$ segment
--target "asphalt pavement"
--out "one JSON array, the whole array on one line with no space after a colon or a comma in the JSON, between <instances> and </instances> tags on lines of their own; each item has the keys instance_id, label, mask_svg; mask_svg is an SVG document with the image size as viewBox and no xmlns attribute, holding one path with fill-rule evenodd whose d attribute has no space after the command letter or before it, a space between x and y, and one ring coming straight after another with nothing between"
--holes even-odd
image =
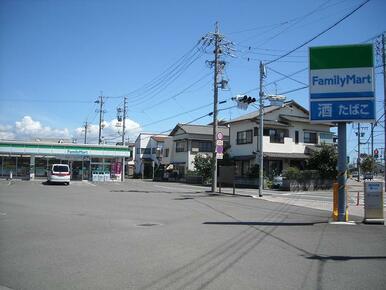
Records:
<instances>
[{"instance_id":1,"label":"asphalt pavement","mask_svg":"<svg viewBox=\"0 0 386 290\"><path fill-rule=\"evenodd\" d=\"M12 289L353 289L384 289L386 282L384 271L386 264L386 227L379 225L337 225L329 224L330 211L292 205L288 200L280 202L248 197L248 193L234 196L228 194L214 195L207 192L208 188L182 184L129 180L123 183L105 183L73 182L70 186L46 185L39 181L9 181L1 180L0 186L0 287ZM267 191L264 198L272 197L276 193Z\"/></svg>"}]
</instances>

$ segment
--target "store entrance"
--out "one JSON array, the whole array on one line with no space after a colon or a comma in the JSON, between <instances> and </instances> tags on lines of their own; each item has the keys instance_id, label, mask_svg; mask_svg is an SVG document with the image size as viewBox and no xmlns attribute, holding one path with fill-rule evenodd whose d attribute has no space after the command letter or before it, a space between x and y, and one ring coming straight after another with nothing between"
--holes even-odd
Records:
<instances>
[{"instance_id":1,"label":"store entrance","mask_svg":"<svg viewBox=\"0 0 386 290\"><path fill-rule=\"evenodd\" d=\"M74 180L89 180L90 176L90 162L88 161L72 161L70 165L71 169L71 179Z\"/></svg>"}]
</instances>

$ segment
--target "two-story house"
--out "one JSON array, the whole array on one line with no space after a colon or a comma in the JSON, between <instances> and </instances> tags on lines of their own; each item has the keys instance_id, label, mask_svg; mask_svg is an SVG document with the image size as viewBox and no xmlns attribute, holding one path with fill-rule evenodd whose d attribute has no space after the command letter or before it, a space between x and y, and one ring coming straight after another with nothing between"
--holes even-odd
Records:
<instances>
[{"instance_id":1,"label":"two-story house","mask_svg":"<svg viewBox=\"0 0 386 290\"><path fill-rule=\"evenodd\" d=\"M292 167L304 168L305 160L309 158L311 150L317 150L317 146L323 142L328 143L333 143L333 133L329 131L333 124L311 124L309 120L309 111L294 101L286 101L283 106L268 106L264 108L263 148L264 156L264 171L266 176L279 175L285 168ZM257 159L259 151L258 144L258 134L260 129L259 122L259 111L256 111L236 118L228 122L230 129L230 153L236 164L236 173L239 177L247 175L251 167L258 163Z\"/></svg>"},{"instance_id":2,"label":"two-story house","mask_svg":"<svg viewBox=\"0 0 386 290\"><path fill-rule=\"evenodd\" d=\"M178 172L182 177L189 170L194 170L194 159L197 154L204 154L207 156L212 156L213 130L212 125L195 125L177 124L169 135L173 141L170 148L170 153L172 156L169 163L173 165L173 169L178 171ZM222 132L224 136L224 142L229 143L229 128L226 126L218 126L218 132Z\"/></svg>"},{"instance_id":3,"label":"two-story house","mask_svg":"<svg viewBox=\"0 0 386 290\"><path fill-rule=\"evenodd\" d=\"M146 133L140 133L135 142L135 174L141 174L142 178L152 178L153 166L157 167L161 164L163 164L163 160L165 140L169 137L166 135Z\"/></svg>"}]
</instances>

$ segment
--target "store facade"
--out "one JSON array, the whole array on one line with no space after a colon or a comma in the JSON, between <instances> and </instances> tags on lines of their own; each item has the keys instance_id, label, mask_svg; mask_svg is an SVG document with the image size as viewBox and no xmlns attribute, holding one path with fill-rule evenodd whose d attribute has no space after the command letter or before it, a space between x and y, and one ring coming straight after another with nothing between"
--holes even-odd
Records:
<instances>
[{"instance_id":1,"label":"store facade","mask_svg":"<svg viewBox=\"0 0 386 290\"><path fill-rule=\"evenodd\" d=\"M132 155L131 149L124 146L118 146L90 144L73 144L53 143L33 142L11 141L0 141L0 176L4 178L20 178L25 179L46 178L48 172L51 168L52 164L69 164L71 171L71 180L88 180L92 181L94 175L94 182L96 174L103 175L105 181L123 181L125 174L125 165Z\"/></svg>"}]
</instances>

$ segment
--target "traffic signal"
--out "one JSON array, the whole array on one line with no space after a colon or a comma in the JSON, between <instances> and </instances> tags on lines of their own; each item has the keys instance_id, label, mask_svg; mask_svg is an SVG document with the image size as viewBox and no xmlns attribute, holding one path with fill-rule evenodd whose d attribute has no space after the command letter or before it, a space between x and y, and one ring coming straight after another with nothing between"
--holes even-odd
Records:
<instances>
[{"instance_id":1,"label":"traffic signal","mask_svg":"<svg viewBox=\"0 0 386 290\"><path fill-rule=\"evenodd\" d=\"M256 101L256 99L246 95L242 96L239 96L238 101L239 102L247 104L250 104Z\"/></svg>"},{"instance_id":2,"label":"traffic signal","mask_svg":"<svg viewBox=\"0 0 386 290\"><path fill-rule=\"evenodd\" d=\"M246 110L249 104L256 102L256 99L252 97L245 95L238 95L234 98L233 99L237 102L237 106L241 109L242 109Z\"/></svg>"},{"instance_id":3,"label":"traffic signal","mask_svg":"<svg viewBox=\"0 0 386 290\"><path fill-rule=\"evenodd\" d=\"M379 153L378 149L375 149L374 152L374 158L378 158L379 157Z\"/></svg>"}]
</instances>

